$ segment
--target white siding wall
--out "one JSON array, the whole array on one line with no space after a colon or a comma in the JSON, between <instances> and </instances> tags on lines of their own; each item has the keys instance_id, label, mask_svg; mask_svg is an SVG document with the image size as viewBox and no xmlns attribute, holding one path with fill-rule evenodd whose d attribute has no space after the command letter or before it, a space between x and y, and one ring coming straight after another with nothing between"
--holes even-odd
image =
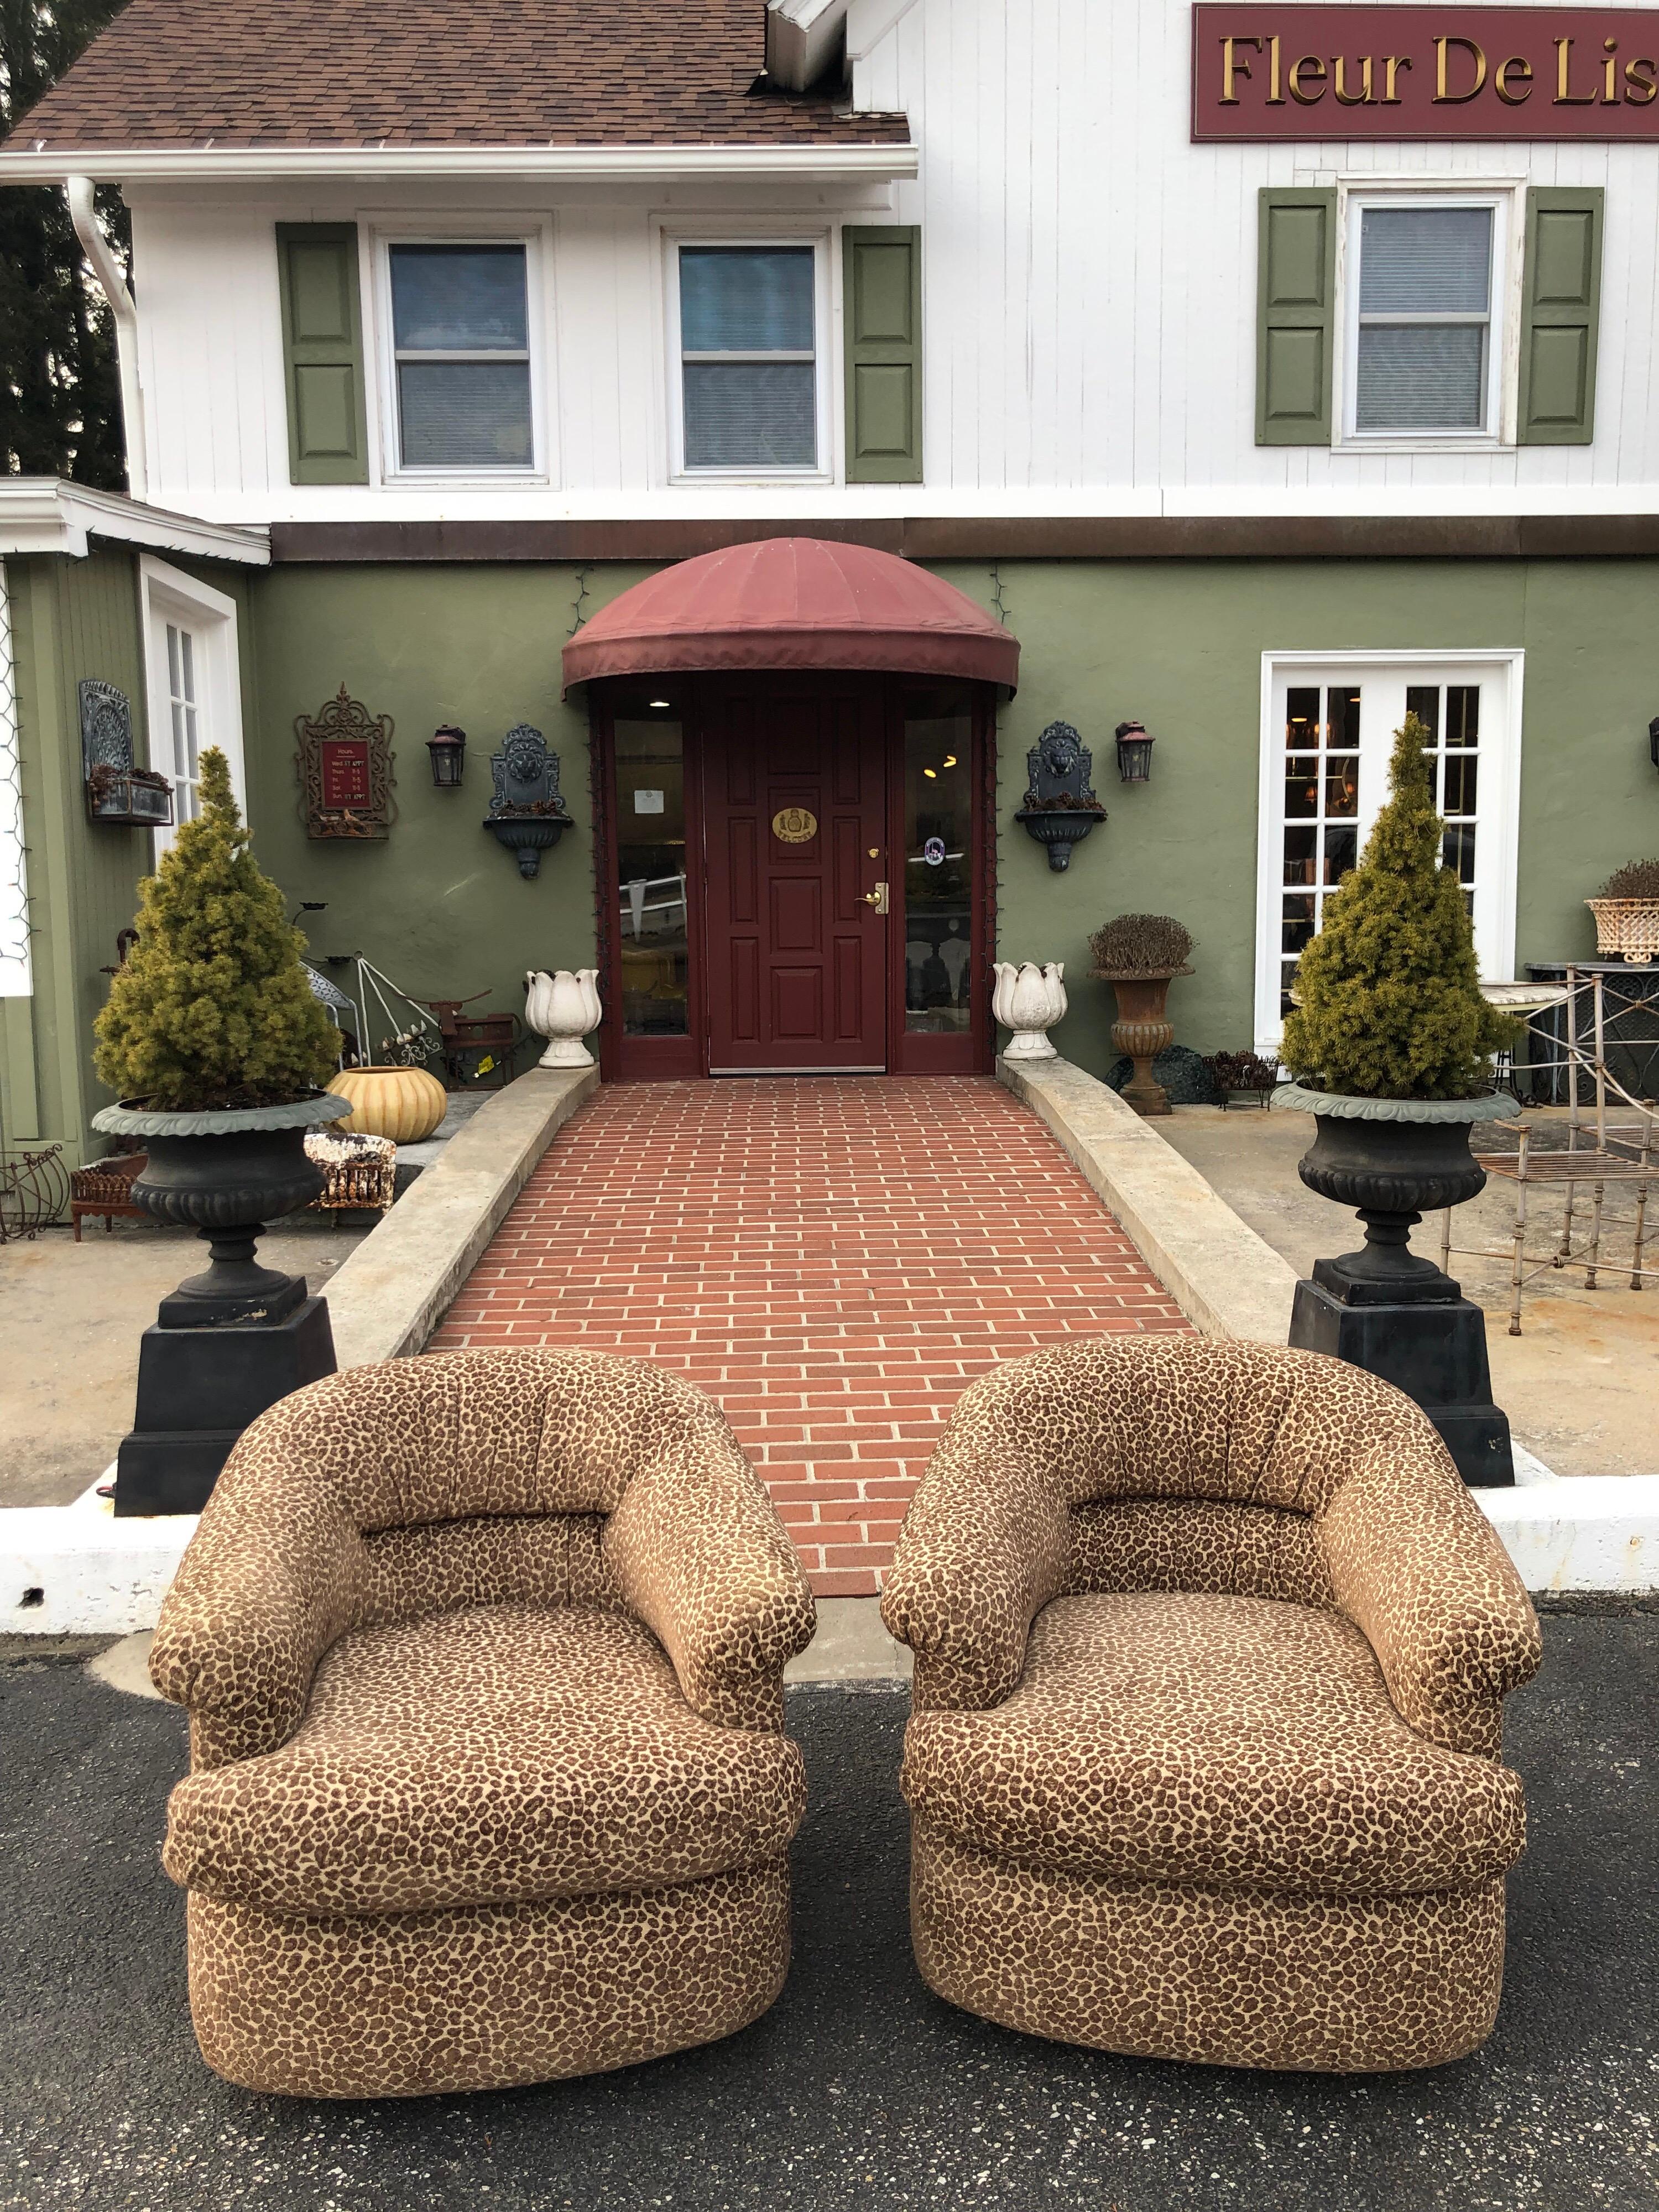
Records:
<instances>
[{"instance_id":1,"label":"white siding wall","mask_svg":"<svg viewBox=\"0 0 1659 2212\"><path fill-rule=\"evenodd\" d=\"M920 222L925 251L926 484L893 488L672 487L665 483L659 195L621 204L549 191L532 204L554 216L547 299L556 471L550 484L509 489L294 488L288 463L272 222L378 217L347 196L307 204L171 199L134 192L137 274L155 500L218 519L257 521L291 516L836 513L1586 512L1651 508L1659 498L1659 391L1653 374L1659 232L1659 155L1652 146L1448 144L1194 147L1188 141L1189 14L1184 0L853 0L849 25L859 106L906 110L922 154L920 180L838 208L805 191L793 216L764 191L726 199L735 215L822 225L827 216ZM1357 174L1606 185L1607 210L1595 441L1592 446L1485 452L1351 453L1254 445L1255 229L1258 187Z\"/></svg>"}]
</instances>

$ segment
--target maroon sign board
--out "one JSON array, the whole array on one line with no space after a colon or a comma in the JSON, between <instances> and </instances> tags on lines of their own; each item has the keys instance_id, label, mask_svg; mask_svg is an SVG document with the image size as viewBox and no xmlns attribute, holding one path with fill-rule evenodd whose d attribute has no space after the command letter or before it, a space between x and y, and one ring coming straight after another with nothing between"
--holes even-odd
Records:
<instances>
[{"instance_id":1,"label":"maroon sign board","mask_svg":"<svg viewBox=\"0 0 1659 2212\"><path fill-rule=\"evenodd\" d=\"M1225 0L1199 0L1193 9L1193 140L1200 141L1469 140L1659 140L1659 9L1595 8L1225 4Z\"/></svg>"}]
</instances>

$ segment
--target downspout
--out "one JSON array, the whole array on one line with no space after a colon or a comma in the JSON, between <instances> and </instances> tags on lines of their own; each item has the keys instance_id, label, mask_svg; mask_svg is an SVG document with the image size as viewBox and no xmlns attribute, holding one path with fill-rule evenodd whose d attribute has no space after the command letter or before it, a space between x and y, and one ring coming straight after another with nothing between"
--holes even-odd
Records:
<instances>
[{"instance_id":1,"label":"downspout","mask_svg":"<svg viewBox=\"0 0 1659 2212\"><path fill-rule=\"evenodd\" d=\"M138 337L137 312L132 295L95 215L94 181L82 175L66 179L66 198L77 238L109 306L115 323L118 374L130 495L139 501L149 498L149 482L145 429L138 374Z\"/></svg>"}]
</instances>

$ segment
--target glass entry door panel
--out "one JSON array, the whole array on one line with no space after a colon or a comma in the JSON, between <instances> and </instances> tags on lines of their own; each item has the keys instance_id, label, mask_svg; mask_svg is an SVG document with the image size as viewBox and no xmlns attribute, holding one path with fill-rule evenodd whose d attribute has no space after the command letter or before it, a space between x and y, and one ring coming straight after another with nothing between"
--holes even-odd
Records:
<instances>
[{"instance_id":1,"label":"glass entry door panel","mask_svg":"<svg viewBox=\"0 0 1659 2212\"><path fill-rule=\"evenodd\" d=\"M945 684L906 694L903 711L902 951L904 970L904 1028L907 1034L968 1035L973 1027L973 892L975 865L972 810L973 739L972 699L966 684Z\"/></svg>"},{"instance_id":2,"label":"glass entry door panel","mask_svg":"<svg viewBox=\"0 0 1659 2212\"><path fill-rule=\"evenodd\" d=\"M1322 925L1328 902L1359 857L1388 791L1388 770L1395 734L1411 712L1423 723L1436 806L1446 823L1441 857L1465 890L1483 977L1506 978L1514 963L1514 762L1509 738L1510 664L1496 657L1478 665L1335 663L1328 667L1281 665L1275 673L1266 744L1257 974L1257 1049L1275 1050L1302 951Z\"/></svg>"},{"instance_id":3,"label":"glass entry door panel","mask_svg":"<svg viewBox=\"0 0 1659 2212\"><path fill-rule=\"evenodd\" d=\"M619 702L614 722L614 817L617 826L617 880L613 923L619 943L622 1034L629 1038L680 1038L690 1035L687 851L683 729L674 701L655 696Z\"/></svg>"}]
</instances>

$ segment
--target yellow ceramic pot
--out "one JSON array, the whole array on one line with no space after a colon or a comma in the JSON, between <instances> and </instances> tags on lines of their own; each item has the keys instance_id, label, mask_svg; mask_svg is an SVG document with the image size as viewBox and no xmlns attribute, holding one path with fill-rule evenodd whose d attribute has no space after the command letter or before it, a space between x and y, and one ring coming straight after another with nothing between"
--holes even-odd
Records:
<instances>
[{"instance_id":1,"label":"yellow ceramic pot","mask_svg":"<svg viewBox=\"0 0 1659 2212\"><path fill-rule=\"evenodd\" d=\"M418 1143L435 1132L447 1111L447 1096L441 1084L423 1068L391 1066L349 1068L338 1072L326 1088L351 1101L351 1115L331 1126L333 1131L386 1137L399 1144Z\"/></svg>"}]
</instances>

